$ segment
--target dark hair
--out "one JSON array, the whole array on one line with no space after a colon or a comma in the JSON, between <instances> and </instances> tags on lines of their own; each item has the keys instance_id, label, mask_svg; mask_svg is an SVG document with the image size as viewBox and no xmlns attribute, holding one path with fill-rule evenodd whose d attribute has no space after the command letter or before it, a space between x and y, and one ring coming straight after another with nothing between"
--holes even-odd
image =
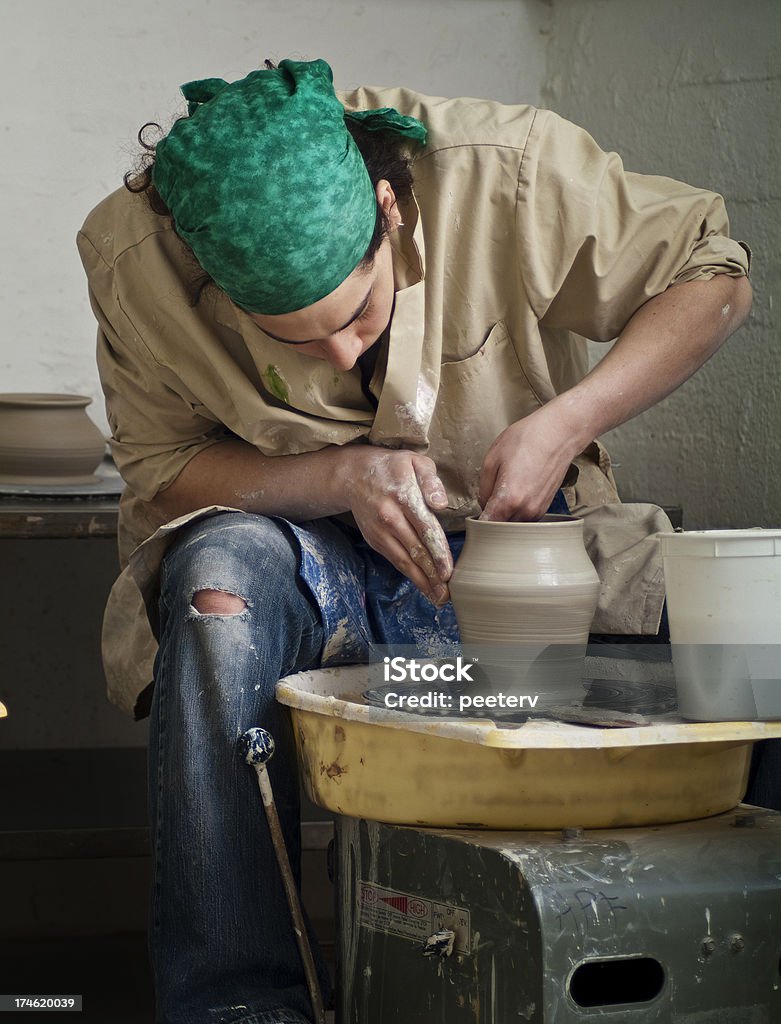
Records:
<instances>
[{"instance_id":1,"label":"dark hair","mask_svg":"<svg viewBox=\"0 0 781 1024\"><path fill-rule=\"evenodd\" d=\"M412 197L413 178L409 142L389 131L371 131L346 117L345 124L363 157L373 186L382 180L388 180L398 201L404 202ZM135 169L124 174L124 186L133 193L144 194L152 210L159 215L173 219L171 213L157 191L152 180L156 142L147 141L147 134L153 128L163 137L163 128L155 122L148 122L141 127L136 138L143 151ZM359 269L369 269L383 241L390 232L390 219L381 205L377 203L375 227L365 254L358 265ZM197 304L205 288L214 282L191 253L196 276L190 288L190 301L193 306Z\"/></svg>"},{"instance_id":2,"label":"dark hair","mask_svg":"<svg viewBox=\"0 0 781 1024\"><path fill-rule=\"evenodd\" d=\"M412 198L413 181L412 164L408 143L389 131L371 131L346 117L346 126L364 159L373 187L381 180L388 180L398 202L404 202ZM390 219L378 202L374 231L365 255L358 266L369 268L380 246L390 230Z\"/></svg>"}]
</instances>

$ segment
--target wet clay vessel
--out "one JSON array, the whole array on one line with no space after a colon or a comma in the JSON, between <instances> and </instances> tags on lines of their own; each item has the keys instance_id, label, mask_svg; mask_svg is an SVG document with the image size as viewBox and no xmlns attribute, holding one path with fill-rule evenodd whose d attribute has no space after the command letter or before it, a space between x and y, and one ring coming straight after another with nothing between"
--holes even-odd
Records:
<instances>
[{"instance_id":1,"label":"wet clay vessel","mask_svg":"<svg viewBox=\"0 0 781 1024\"><path fill-rule=\"evenodd\" d=\"M105 441L99 429L86 414L86 407L93 401L87 396L64 394L33 393L0 393L0 483L57 484L83 484L96 482L95 471L105 453Z\"/></svg>"},{"instance_id":2,"label":"wet clay vessel","mask_svg":"<svg viewBox=\"0 0 781 1024\"><path fill-rule=\"evenodd\" d=\"M547 515L537 522L495 522L468 518L464 547L449 585L465 655L476 657L491 690L501 689L540 696L542 701L582 696L581 676L589 630L598 600L600 585L598 576L584 546L582 520L569 516Z\"/></svg>"}]
</instances>

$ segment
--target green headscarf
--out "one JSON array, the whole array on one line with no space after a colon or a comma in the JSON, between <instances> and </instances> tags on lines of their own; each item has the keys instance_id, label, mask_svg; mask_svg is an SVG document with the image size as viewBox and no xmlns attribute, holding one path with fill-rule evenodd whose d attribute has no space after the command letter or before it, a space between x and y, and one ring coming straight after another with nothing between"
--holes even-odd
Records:
<instances>
[{"instance_id":1,"label":"green headscarf","mask_svg":"<svg viewBox=\"0 0 781 1024\"><path fill-rule=\"evenodd\" d=\"M157 144L152 182L172 214L178 234L188 243L202 267L236 303L248 311L274 315L305 308L334 290L352 272L366 253L376 222L376 196L363 159L345 126L345 115L362 123L368 130L387 129L423 142L427 131L421 123L390 108L346 114L334 92L331 67L324 61L301 62L283 59L276 69L251 72L245 79L229 84L221 79L207 79L182 85L190 116L176 122L167 136Z\"/></svg>"}]
</instances>

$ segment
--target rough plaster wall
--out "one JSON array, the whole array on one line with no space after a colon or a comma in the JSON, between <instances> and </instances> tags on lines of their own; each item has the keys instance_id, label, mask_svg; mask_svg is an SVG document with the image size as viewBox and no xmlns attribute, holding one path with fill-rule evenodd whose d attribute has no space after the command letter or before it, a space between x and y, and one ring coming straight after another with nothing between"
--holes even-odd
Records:
<instances>
[{"instance_id":1,"label":"rough plaster wall","mask_svg":"<svg viewBox=\"0 0 781 1024\"><path fill-rule=\"evenodd\" d=\"M90 412L106 428L93 357L95 328L74 243L75 232L92 206L117 186L136 156L135 134L142 123L153 118L167 125L179 111L178 84L193 78L216 75L238 79L267 58L326 56L334 67L337 86L402 83L431 93L488 96L507 101L537 101L544 73L544 48L539 39L550 10L542 0L345 0L165 0L139 0L126 4L110 0L34 0L3 0L4 22L13 26L13 44L7 41L0 67L0 88L4 97L4 158L0 172L0 210L6 243L0 256L0 306L4 327L0 340L0 391L46 390L83 392L99 399Z\"/></svg>"},{"instance_id":2,"label":"rough plaster wall","mask_svg":"<svg viewBox=\"0 0 781 1024\"><path fill-rule=\"evenodd\" d=\"M755 254L752 278L756 296L751 320L695 377L659 406L609 435L606 441L620 466L616 474L624 497L682 505L687 528L781 526L781 466L778 461L781 432L781 353L777 304L781 266L778 242L781 220L779 104L779 43L781 39L781 4L776 0L656 0L554 0L544 104L587 128L604 148L618 150L629 169L669 175L720 192L726 199L733 237L748 240Z\"/></svg>"}]
</instances>

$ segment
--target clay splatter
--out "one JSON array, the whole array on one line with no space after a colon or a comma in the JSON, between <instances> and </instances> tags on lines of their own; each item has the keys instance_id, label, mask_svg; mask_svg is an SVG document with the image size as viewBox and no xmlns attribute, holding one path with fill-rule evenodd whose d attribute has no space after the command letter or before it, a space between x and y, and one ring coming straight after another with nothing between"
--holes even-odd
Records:
<instances>
[{"instance_id":1,"label":"clay splatter","mask_svg":"<svg viewBox=\"0 0 781 1024\"><path fill-rule=\"evenodd\" d=\"M424 436L432 417L437 397L435 389L425 376L420 376L417 383L416 398L414 403L396 403L394 409L397 419L404 430L410 434Z\"/></svg>"},{"instance_id":2,"label":"clay splatter","mask_svg":"<svg viewBox=\"0 0 781 1024\"><path fill-rule=\"evenodd\" d=\"M339 765L335 760L334 762L327 766L322 761L320 764L320 773L326 775L332 779L338 779L343 774L348 772L348 767Z\"/></svg>"}]
</instances>

